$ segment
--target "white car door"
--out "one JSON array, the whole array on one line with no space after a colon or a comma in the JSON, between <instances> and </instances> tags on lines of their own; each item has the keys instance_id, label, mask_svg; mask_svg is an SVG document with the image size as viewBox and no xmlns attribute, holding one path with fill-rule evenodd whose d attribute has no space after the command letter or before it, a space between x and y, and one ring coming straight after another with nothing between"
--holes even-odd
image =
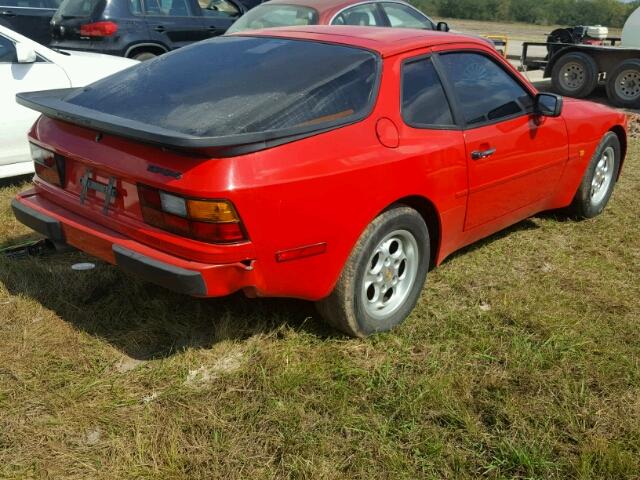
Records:
<instances>
[{"instance_id":1,"label":"white car door","mask_svg":"<svg viewBox=\"0 0 640 480\"><path fill-rule=\"evenodd\" d=\"M17 175L33 171L27 138L27 133L37 118L39 114L16 103L15 98L15 93L40 90L70 87L70 81L64 70L57 65L38 55L34 63L18 63L15 42L0 33L0 178L13 175Z\"/></svg>"}]
</instances>

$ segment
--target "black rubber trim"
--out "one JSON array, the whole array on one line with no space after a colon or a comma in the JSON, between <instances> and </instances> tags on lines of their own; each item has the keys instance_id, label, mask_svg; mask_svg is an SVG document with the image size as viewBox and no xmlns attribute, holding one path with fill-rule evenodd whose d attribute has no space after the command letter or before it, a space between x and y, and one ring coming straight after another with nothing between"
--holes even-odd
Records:
<instances>
[{"instance_id":1,"label":"black rubber trim","mask_svg":"<svg viewBox=\"0 0 640 480\"><path fill-rule=\"evenodd\" d=\"M112 249L115 256L116 264L124 270L136 275L147 281L158 285L179 293L201 297L206 296L207 292L206 286L204 280L199 272L176 267L153 259L118 245L113 245Z\"/></svg>"},{"instance_id":2,"label":"black rubber trim","mask_svg":"<svg viewBox=\"0 0 640 480\"><path fill-rule=\"evenodd\" d=\"M31 208L24 205L16 199L13 199L11 205L14 215L20 222L53 241L58 242L65 242L62 226L60 222Z\"/></svg>"}]
</instances>

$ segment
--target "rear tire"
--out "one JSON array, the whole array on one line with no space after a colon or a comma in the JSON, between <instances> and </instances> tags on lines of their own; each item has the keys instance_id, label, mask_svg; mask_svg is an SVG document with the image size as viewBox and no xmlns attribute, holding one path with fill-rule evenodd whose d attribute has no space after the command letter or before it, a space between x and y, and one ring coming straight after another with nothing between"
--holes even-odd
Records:
<instances>
[{"instance_id":1,"label":"rear tire","mask_svg":"<svg viewBox=\"0 0 640 480\"><path fill-rule=\"evenodd\" d=\"M612 194L619 173L621 158L621 151L620 142L616 134L612 132L607 132L595 152L585 172L584 177L569 209L572 215L580 219L592 218L600 214L607 204Z\"/></svg>"},{"instance_id":2,"label":"rear tire","mask_svg":"<svg viewBox=\"0 0 640 480\"><path fill-rule=\"evenodd\" d=\"M562 95L577 98L584 98L590 95L594 91L598 84L598 68L596 62L590 56L580 52L571 52L561 56L553 66L551 76L554 89Z\"/></svg>"},{"instance_id":3,"label":"rear tire","mask_svg":"<svg viewBox=\"0 0 640 480\"><path fill-rule=\"evenodd\" d=\"M145 51L137 53L131 57L134 59L143 62L154 58L157 57L157 54L148 51Z\"/></svg>"},{"instance_id":4,"label":"rear tire","mask_svg":"<svg viewBox=\"0 0 640 480\"><path fill-rule=\"evenodd\" d=\"M384 212L373 221L362 234L355 246L332 293L326 298L317 303L317 308L325 320L332 326L353 337L365 337L372 334L389 330L403 322L413 309L418 299L426 278L430 260L429 230L420 214L409 207L399 206Z\"/></svg>"},{"instance_id":5,"label":"rear tire","mask_svg":"<svg viewBox=\"0 0 640 480\"><path fill-rule=\"evenodd\" d=\"M612 71L608 76L606 87L607 95L612 104L619 107L628 108L640 108L640 60L635 60L631 59L623 62L615 68Z\"/></svg>"}]
</instances>

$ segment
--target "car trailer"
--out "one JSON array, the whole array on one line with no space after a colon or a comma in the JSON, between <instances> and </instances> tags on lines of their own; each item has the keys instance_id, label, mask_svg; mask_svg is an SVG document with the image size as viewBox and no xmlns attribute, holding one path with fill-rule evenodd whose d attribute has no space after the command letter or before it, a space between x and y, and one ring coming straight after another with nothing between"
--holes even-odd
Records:
<instances>
[{"instance_id":1,"label":"car trailer","mask_svg":"<svg viewBox=\"0 0 640 480\"><path fill-rule=\"evenodd\" d=\"M628 20L621 37L610 37L606 34L607 29L603 27L576 27L556 30L549 35L546 42L524 42L521 57L521 67L523 71L544 70L543 78L550 78L554 90L561 95L578 98L588 97L600 85L605 85L608 99L616 106L628 108L640 108L640 39L638 34L640 30L640 7ZM531 47L546 47L544 56L530 55Z\"/></svg>"}]
</instances>

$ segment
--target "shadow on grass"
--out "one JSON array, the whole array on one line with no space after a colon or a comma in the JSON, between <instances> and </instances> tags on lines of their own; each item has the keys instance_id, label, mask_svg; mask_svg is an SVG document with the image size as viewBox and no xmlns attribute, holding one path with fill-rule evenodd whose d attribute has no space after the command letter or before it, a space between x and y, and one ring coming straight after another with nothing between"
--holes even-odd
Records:
<instances>
[{"instance_id":1,"label":"shadow on grass","mask_svg":"<svg viewBox=\"0 0 640 480\"><path fill-rule=\"evenodd\" d=\"M444 260L443 264L482 248L494 242L513 234L514 233L522 231L534 230L540 228L532 219L526 219L505 229L499 231L489 236L479 240L453 253Z\"/></svg>"},{"instance_id":2,"label":"shadow on grass","mask_svg":"<svg viewBox=\"0 0 640 480\"><path fill-rule=\"evenodd\" d=\"M19 186L24 185L28 182L30 182L33 177L33 174L26 174L28 175L23 175L15 177L0 178L0 188L11 187Z\"/></svg>"},{"instance_id":3,"label":"shadow on grass","mask_svg":"<svg viewBox=\"0 0 640 480\"><path fill-rule=\"evenodd\" d=\"M288 328L322 338L332 336L333 332L321 322L312 303L287 299L246 299L242 293L219 299L197 299L175 293L141 281L124 273L117 268L88 257L81 253L75 253L56 254L22 260L0 259L0 280L11 294L31 298L76 328L106 341L130 357L141 360L166 357L190 348L211 348L214 344L227 340L245 340L257 334L283 336ZM71 264L88 261L96 263L96 269L80 272L71 270ZM25 312L33 311L25 307Z\"/></svg>"}]
</instances>

